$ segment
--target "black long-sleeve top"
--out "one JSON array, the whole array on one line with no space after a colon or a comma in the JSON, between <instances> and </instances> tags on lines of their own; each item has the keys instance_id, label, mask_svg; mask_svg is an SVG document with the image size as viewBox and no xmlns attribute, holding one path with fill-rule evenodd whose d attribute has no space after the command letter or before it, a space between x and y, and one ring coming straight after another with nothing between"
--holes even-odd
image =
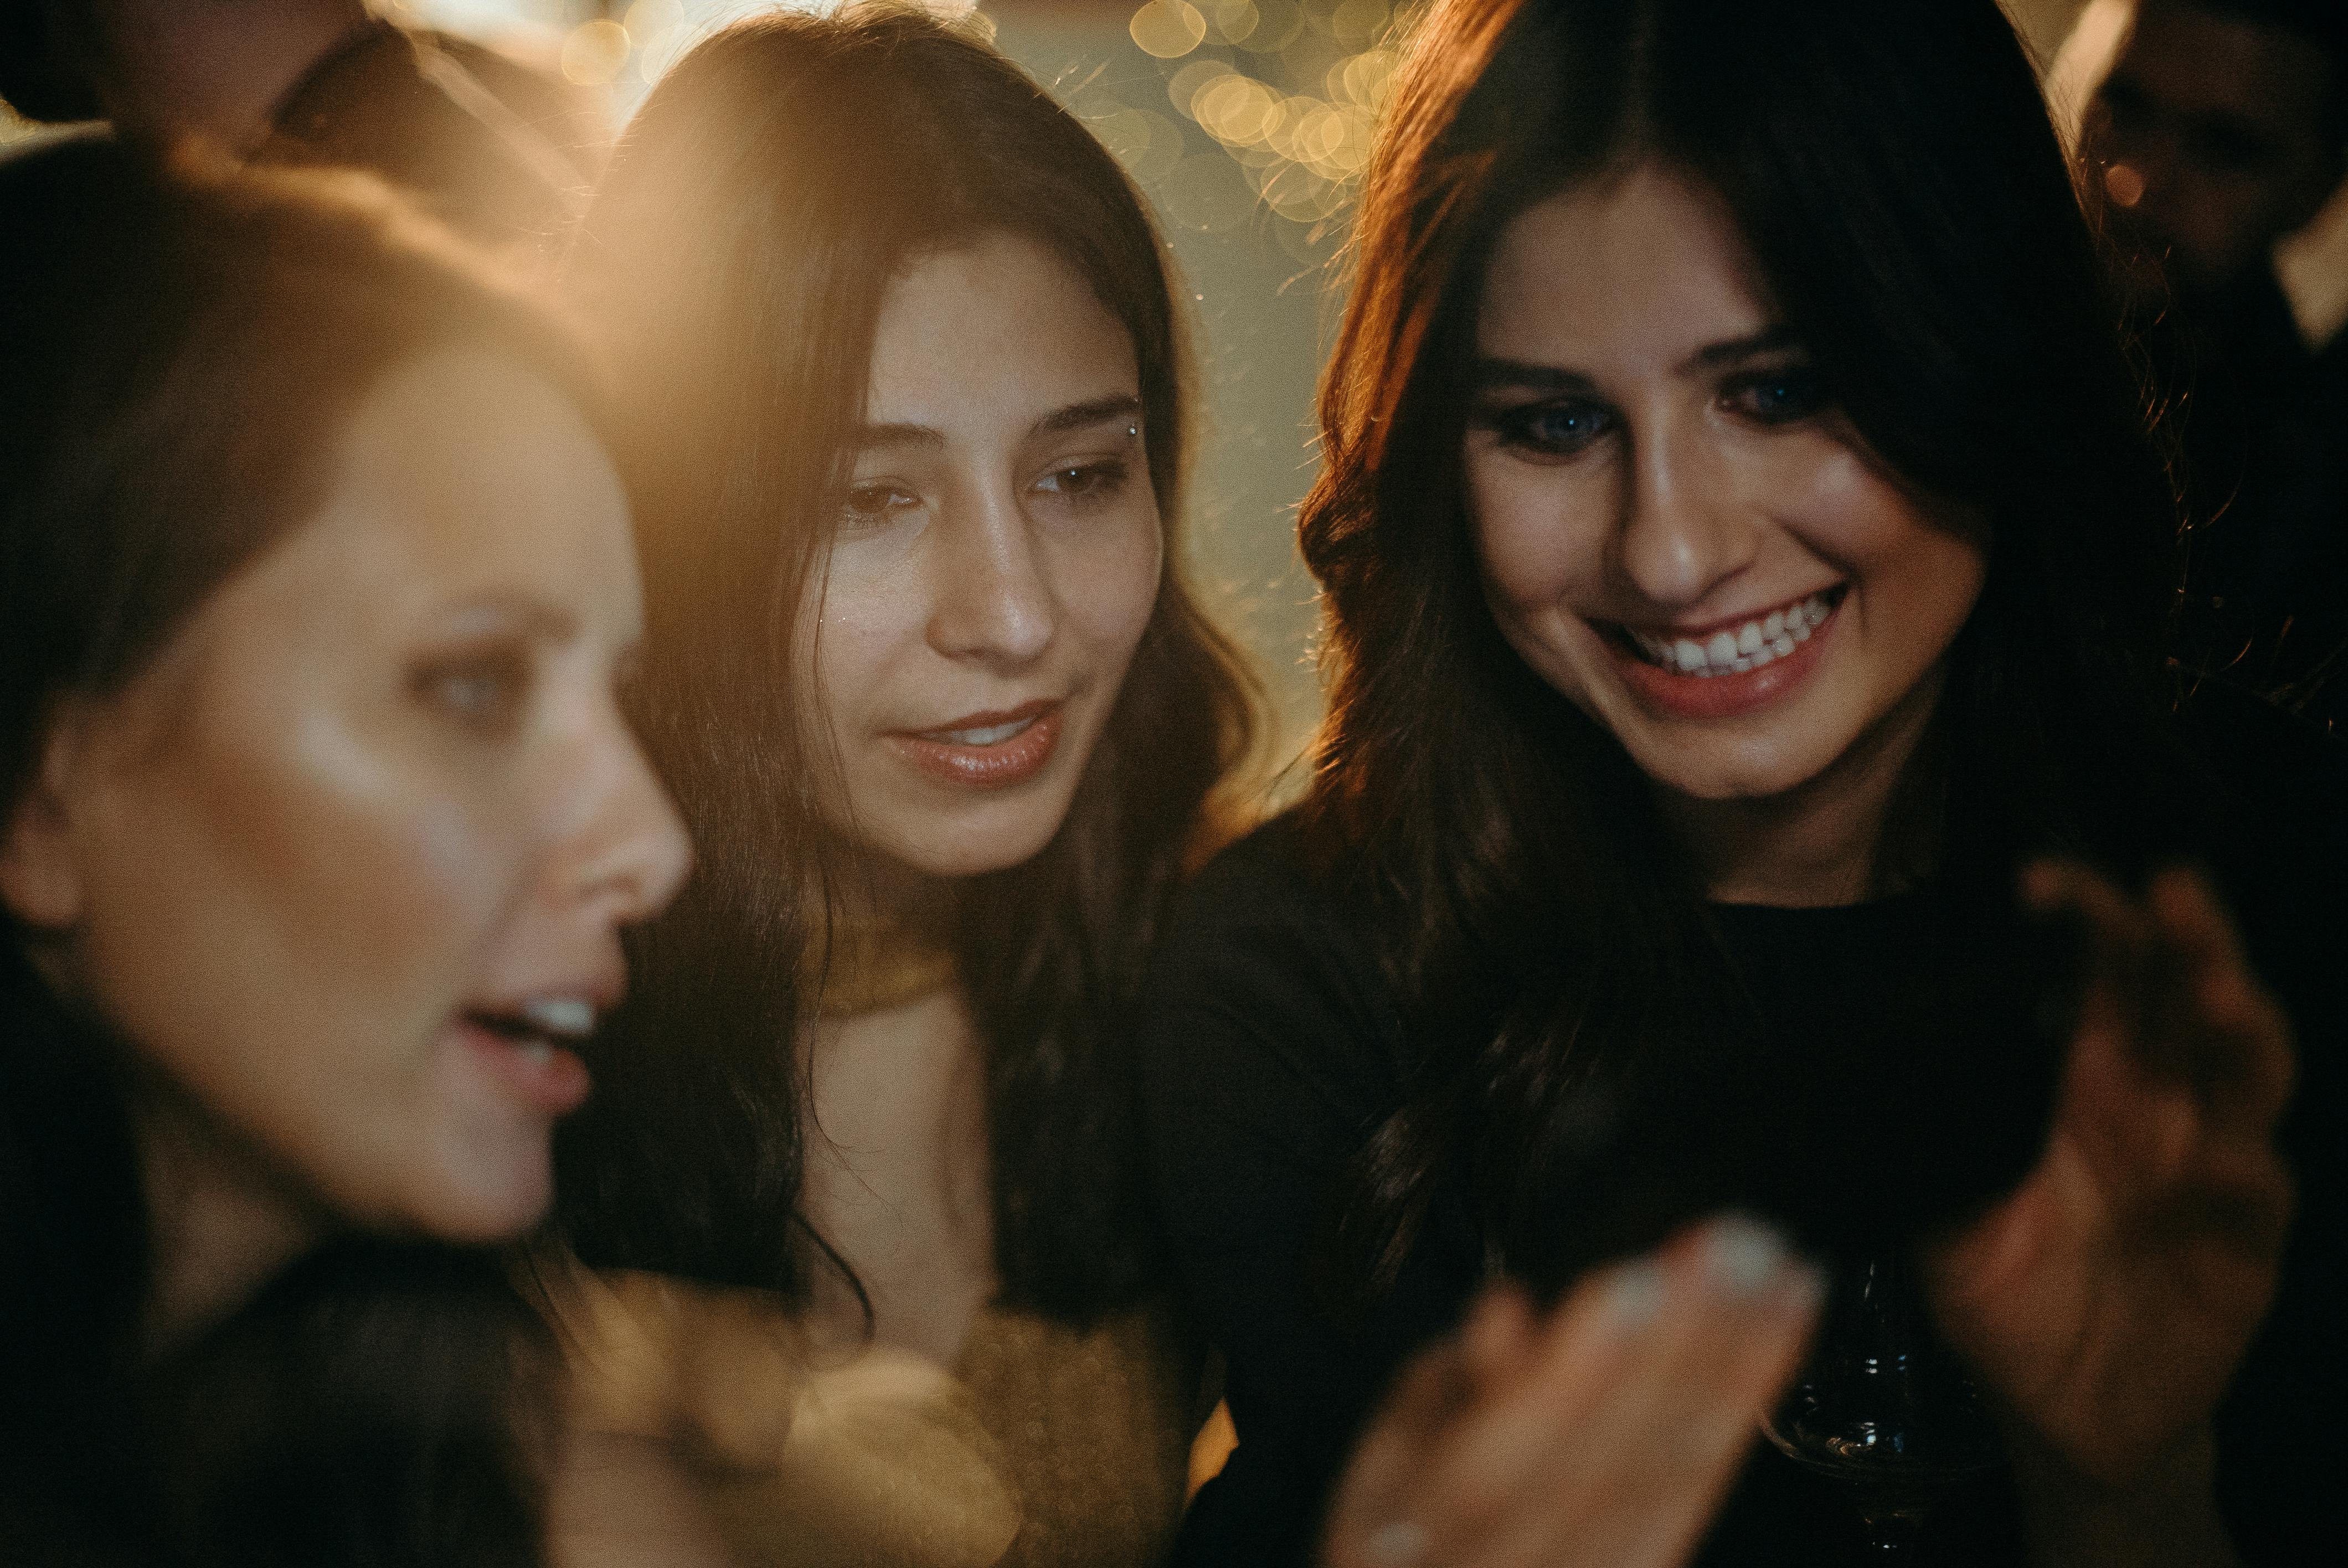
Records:
<instances>
[{"instance_id":1,"label":"black long-sleeve top","mask_svg":"<svg viewBox=\"0 0 2348 1568\"><path fill-rule=\"evenodd\" d=\"M1487 1249L1463 1178L1444 1179L1392 1290L1365 1299L1354 1292L1327 1237L1353 1157L1402 1097L1411 1049L1357 906L1308 869L1295 823L1280 818L1226 852L1192 886L1155 962L1140 1055L1154 1192L1187 1304L1223 1354L1239 1449L1194 1501L1176 1562L1225 1567L1307 1562L1330 1491L1362 1423L1403 1359L1451 1327L1488 1272ZM1715 908L1715 932L1766 1025L1665 1071L1655 1102L1629 1110L1607 1158L1644 1167L1594 1184L1670 1189L1658 1217L1692 1219L1726 1202L1764 1212L1828 1254L1949 1219L2011 1188L2042 1147L2060 1056L2028 990L2053 983L2016 956L2031 944L1967 928L1929 894L1838 909ZM2219 1413L2220 1501L2250 1561L2295 1562L2307 1527L2331 1532L2328 1492L2348 1471L2348 1338L2342 1317L2348 1120L2340 1080L2348 958L2348 772L2329 739L2302 733L2260 712L2230 713L2219 750L2260 808L2232 812L2224 843L2183 846L2215 867L2260 969L2293 1015L2302 1043L2300 1092L2284 1131L2302 1191L2281 1298ZM1759 1443L1699 1558L1704 1563L1829 1563L1859 1553L1864 1534L1848 1501ZM1944 1506L1937 1527L1953 1561L2012 1562L2021 1550L2009 1484L1995 1474Z\"/></svg>"}]
</instances>

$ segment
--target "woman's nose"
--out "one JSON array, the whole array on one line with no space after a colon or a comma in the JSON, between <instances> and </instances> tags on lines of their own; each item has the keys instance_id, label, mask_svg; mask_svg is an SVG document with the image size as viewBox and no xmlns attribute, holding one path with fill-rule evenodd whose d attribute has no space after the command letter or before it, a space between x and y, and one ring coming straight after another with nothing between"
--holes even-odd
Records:
<instances>
[{"instance_id":1,"label":"woman's nose","mask_svg":"<svg viewBox=\"0 0 2348 1568\"><path fill-rule=\"evenodd\" d=\"M932 562L935 599L927 633L932 647L947 657L1017 666L1039 658L1053 640L1057 621L1057 603L1040 546L1015 493L1007 487L994 487L957 496L934 534L939 545Z\"/></svg>"},{"instance_id":2,"label":"woman's nose","mask_svg":"<svg viewBox=\"0 0 2348 1568\"><path fill-rule=\"evenodd\" d=\"M1749 507L1742 502L1729 466L1702 428L1665 427L1633 444L1631 482L1620 544L1622 569L1640 593L1658 606L1673 608L1697 605L1718 585L1751 563L1758 548L1761 530Z\"/></svg>"},{"instance_id":3,"label":"woman's nose","mask_svg":"<svg viewBox=\"0 0 2348 1568\"><path fill-rule=\"evenodd\" d=\"M617 926L630 924L656 916L675 894L690 869L694 853L682 820L615 705L610 712L595 745L597 759L581 775L597 795L573 856L564 857L574 869L571 899L591 905L599 917Z\"/></svg>"}]
</instances>

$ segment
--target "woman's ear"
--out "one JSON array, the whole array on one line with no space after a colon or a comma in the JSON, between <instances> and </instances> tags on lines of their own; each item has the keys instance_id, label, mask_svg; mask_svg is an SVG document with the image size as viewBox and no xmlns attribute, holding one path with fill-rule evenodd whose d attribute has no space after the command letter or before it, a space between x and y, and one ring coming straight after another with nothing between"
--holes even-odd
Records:
<instances>
[{"instance_id":1,"label":"woman's ear","mask_svg":"<svg viewBox=\"0 0 2348 1568\"><path fill-rule=\"evenodd\" d=\"M58 931L72 927L80 917L84 891L67 805L76 757L78 727L69 715L61 715L49 725L37 769L5 814L5 835L0 835L0 899L17 920L35 930Z\"/></svg>"}]
</instances>

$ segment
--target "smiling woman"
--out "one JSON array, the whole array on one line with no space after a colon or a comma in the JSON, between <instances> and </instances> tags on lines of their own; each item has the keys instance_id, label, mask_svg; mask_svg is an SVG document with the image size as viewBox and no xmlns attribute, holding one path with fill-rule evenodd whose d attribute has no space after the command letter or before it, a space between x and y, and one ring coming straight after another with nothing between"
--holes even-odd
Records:
<instances>
[{"instance_id":1,"label":"smiling woman","mask_svg":"<svg viewBox=\"0 0 2348 1568\"><path fill-rule=\"evenodd\" d=\"M1951 1494L1931 1523L1962 1561L2226 1563L2313 1528L2344 1365L2333 1334L2342 1209L2340 1055L2348 1002L2303 924L2344 875L2340 761L2325 739L2213 684L2187 698L2164 648L2179 511L2114 322L2120 318L2024 55L1993 1L1437 0L1419 20L1366 176L1350 302L1322 389L1324 465L1299 532L1325 598L1332 708L1308 799L1202 871L1169 927L1145 991L1143 1065L1154 1176L1185 1286L1226 1356L1238 1451L1195 1502L1178 1559L1216 1564L1304 1560L1355 1434L1369 1430L1324 1542L1345 1564L1843 1562L1866 1550L1859 1512L1779 1454L1747 1450L1804 1334L1777 1243L1707 1275L1671 1236L1737 1209L1840 1269L1920 1266L1931 1318L1901 1354L1952 1340L1999 1404L2013 1461L1993 1481ZM1884 1410L1857 1411L1828 1469L1890 1461ZM2243 922L2236 930L2180 859L2202 864ZM2303 1095L2284 1122L2296 1028ZM2302 1237L2284 1250L2295 1176Z\"/></svg>"},{"instance_id":2,"label":"smiling woman","mask_svg":"<svg viewBox=\"0 0 2348 1568\"><path fill-rule=\"evenodd\" d=\"M1986 539L1962 505L1919 497L1860 447L1827 403L1812 356L1746 284L1751 266L1727 206L1701 183L1650 165L1547 199L1513 220L1496 242L1478 316L1476 395L1464 441L1465 482L1485 594L1501 637L1547 684L1607 727L1710 856L1714 896L1729 902L1847 903L1868 894L1874 822L1879 819L1940 698L1947 652L1982 589ZM1849 842L1830 844L1831 828L1807 835L1803 862L1785 869L1755 863L1744 842L1694 826L1728 801L1832 799L1809 815L1841 825ZM1548 287L1559 255L1576 256L1574 288Z\"/></svg>"},{"instance_id":3,"label":"smiling woman","mask_svg":"<svg viewBox=\"0 0 2348 1568\"><path fill-rule=\"evenodd\" d=\"M811 579L798 619L800 661L828 718L837 764L833 823L899 866L949 878L1006 870L1034 858L1056 835L1099 740L1156 599L1165 542L1147 469L1138 377L1129 337L1067 263L1035 240L997 232L910 264L884 298L873 345L870 384L825 571Z\"/></svg>"},{"instance_id":4,"label":"smiling woman","mask_svg":"<svg viewBox=\"0 0 2348 1568\"><path fill-rule=\"evenodd\" d=\"M534 1563L545 1393L539 1333L487 1252L530 1227L551 1203L551 1130L588 1091L576 1047L624 983L617 931L664 905L685 866L682 830L619 716L613 677L640 632L627 506L589 418L597 398L567 338L366 187L149 169L106 140L57 142L0 169L12 231L40 218L46 245L12 247L0 289L11 422L0 507L0 759L5 759L5 1021L0 1031L0 1270L10 1409L0 1454L0 1532L13 1560L244 1562Z\"/></svg>"},{"instance_id":5,"label":"smiling woman","mask_svg":"<svg viewBox=\"0 0 2348 1568\"><path fill-rule=\"evenodd\" d=\"M794 1505L820 1455L741 1454L714 1491L730 1548L755 1562L1107 1565L1152 1562L1179 1516L1200 1385L1197 1350L1173 1322L1139 1180L1129 1085L1134 987L1172 891L1217 832L1216 792L1247 747L1248 688L1182 580L1178 537L1186 437L1180 327L1159 238L1117 162L1035 84L972 36L893 7L765 18L717 34L684 58L646 100L591 210L574 273L626 376L632 472L644 498L650 640L637 712L703 849L702 871L639 942L644 983L614 1020L611 1071L628 1086L563 1132L561 1213L577 1252L624 1299L642 1274L764 1289L767 1320L819 1369L874 1348L950 1370L968 1391L979 1429L947 1467L919 1443L839 1470L856 1481ZM616 1440L711 1434L787 1417L770 1403L653 1419L616 1400L602 1411ZM946 1472L976 1473L991 1503L931 1515L874 1498L960 1496ZM611 1526L593 1478L577 1487L582 1535ZM731 1311L702 1298L695 1325Z\"/></svg>"}]
</instances>

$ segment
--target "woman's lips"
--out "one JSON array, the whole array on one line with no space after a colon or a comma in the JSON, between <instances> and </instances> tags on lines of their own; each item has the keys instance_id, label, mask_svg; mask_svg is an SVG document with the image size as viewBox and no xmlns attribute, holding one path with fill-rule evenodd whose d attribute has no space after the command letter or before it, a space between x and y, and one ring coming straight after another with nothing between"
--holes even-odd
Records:
<instances>
[{"instance_id":1,"label":"woman's lips","mask_svg":"<svg viewBox=\"0 0 2348 1568\"><path fill-rule=\"evenodd\" d=\"M514 1092L526 1105L551 1118L560 1118L578 1109L588 1098L592 1082L586 1067L577 1055L544 1038L527 1038L499 1031L472 1017L460 1018L454 1026L465 1044L487 1068L494 1079Z\"/></svg>"},{"instance_id":2,"label":"woman's lips","mask_svg":"<svg viewBox=\"0 0 2348 1568\"><path fill-rule=\"evenodd\" d=\"M910 763L942 782L983 790L1004 788L1028 781L1045 768L1056 748L1061 729L1062 702L1047 698L1003 712L970 714L931 731L891 733L886 738Z\"/></svg>"},{"instance_id":3,"label":"woman's lips","mask_svg":"<svg viewBox=\"0 0 2348 1568\"><path fill-rule=\"evenodd\" d=\"M1786 698L1815 670L1837 628L1845 592L1839 589L1801 602L1824 609L1785 653L1770 652L1764 662L1744 671L1706 666L1703 672L1658 663L1623 638L1610 637L1607 643L1625 684L1643 705L1676 717L1703 720L1735 717L1763 709ZM1780 615L1791 615L1797 607L1789 605Z\"/></svg>"}]
</instances>

